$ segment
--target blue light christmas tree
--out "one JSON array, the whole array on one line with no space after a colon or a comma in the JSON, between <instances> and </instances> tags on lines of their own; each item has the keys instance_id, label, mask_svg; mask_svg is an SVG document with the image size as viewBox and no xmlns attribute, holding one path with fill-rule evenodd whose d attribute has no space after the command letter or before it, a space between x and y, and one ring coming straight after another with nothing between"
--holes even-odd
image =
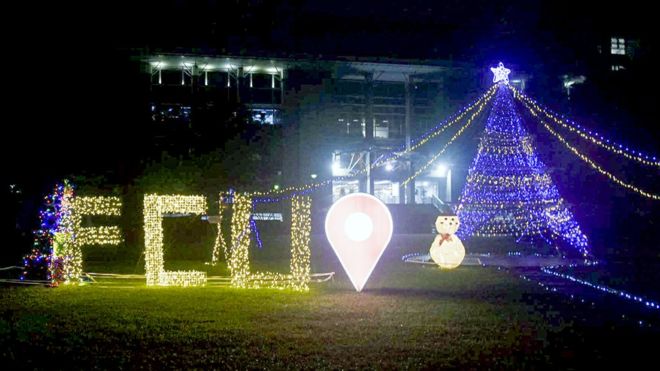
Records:
<instances>
[{"instance_id":1,"label":"blue light christmas tree","mask_svg":"<svg viewBox=\"0 0 660 371\"><path fill-rule=\"evenodd\" d=\"M495 76L494 82L499 84L485 128L478 147L478 152L469 171L466 184L457 209L457 214L461 222L460 228L457 234L461 239L473 236L490 237L513 236L520 240L524 238L540 238L555 247L570 246L585 258L590 256L587 237L584 235L547 172L545 165L538 159L531 139L524 127L515 107L512 91L508 86L508 72L501 63L498 68L492 69Z\"/></svg>"},{"instance_id":2,"label":"blue light christmas tree","mask_svg":"<svg viewBox=\"0 0 660 371\"><path fill-rule=\"evenodd\" d=\"M58 243L57 235L62 229L62 221L67 211L63 210L62 204L64 199L68 197L70 199L73 195L73 186L68 180L64 180L63 182L55 186L53 192L44 198L44 204L42 209L39 213L40 224L38 229L34 231L34 238L33 247L31 253L24 257L24 269L20 278L22 280L33 280L50 281L52 286L56 286L64 280L63 271L63 260L56 250Z\"/></svg>"}]
</instances>

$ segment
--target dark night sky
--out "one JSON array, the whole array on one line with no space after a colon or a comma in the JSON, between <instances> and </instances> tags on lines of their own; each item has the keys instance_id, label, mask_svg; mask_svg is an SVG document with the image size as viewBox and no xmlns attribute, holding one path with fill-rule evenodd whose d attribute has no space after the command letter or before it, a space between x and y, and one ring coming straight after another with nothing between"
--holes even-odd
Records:
<instances>
[{"instance_id":1,"label":"dark night sky","mask_svg":"<svg viewBox=\"0 0 660 371\"><path fill-rule=\"evenodd\" d=\"M46 146L52 148L54 141L41 133L55 130L66 138L97 138L94 143L88 140L73 140L73 145L57 151L67 156L85 155L84 167L93 167L94 161L111 162L116 155L116 141L136 146L140 137L128 138L122 133L139 125L135 113L139 109L142 84L128 58L132 48L149 47L153 50L195 49L205 53L283 56L298 55L330 57L347 55L442 59L448 58L487 66L501 60L522 66L534 66L551 76L584 64L595 54L592 41L601 33L621 32L641 38L654 63L657 59L656 39L651 36L654 13L650 6L628 1L624 5L612 6L601 3L576 5L574 1L445 1L413 0L397 2L340 0L326 1L232 1L199 2L169 1L123 2L119 1L91 2L84 5L54 4L42 5L24 4L6 13L14 21L2 24L7 40L4 46L5 82L11 97L7 108L17 125L10 135L5 135L4 158L10 174L31 174L36 167L45 174L68 170L44 166L37 150Z\"/></svg>"},{"instance_id":2,"label":"dark night sky","mask_svg":"<svg viewBox=\"0 0 660 371\"><path fill-rule=\"evenodd\" d=\"M233 0L197 2L152 0L148 1L91 1L82 5L65 2L13 3L3 8L3 81L5 88L3 150L3 186L18 182L34 200L46 193L53 182L68 174L89 170L118 174L125 170L119 165L135 160L136 149L143 145L146 82L142 81L138 65L129 59L141 47L153 51L194 51L211 54L324 57L342 56L389 57L409 59L451 59L487 67L500 60L533 73L532 95L553 107L561 107L558 75L568 72L594 74L595 42L599 37L604 41L614 33L639 39L644 54L637 72L631 73L614 89L607 78L595 82L577 105L574 115L597 113L596 127L613 137L649 152L658 153L657 119L658 105L657 87L658 41L653 32L658 14L649 1L627 1L612 5L605 2L578 5L576 1L517 1L411 0L396 2L370 0L290 1L245 1ZM7 225L13 223L10 209ZM34 219L34 212L24 218Z\"/></svg>"}]
</instances>

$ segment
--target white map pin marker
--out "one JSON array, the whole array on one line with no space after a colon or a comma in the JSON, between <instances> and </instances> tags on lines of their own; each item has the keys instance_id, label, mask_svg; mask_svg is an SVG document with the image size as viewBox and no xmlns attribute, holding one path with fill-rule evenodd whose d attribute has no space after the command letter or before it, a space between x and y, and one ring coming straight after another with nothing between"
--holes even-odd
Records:
<instances>
[{"instance_id":1,"label":"white map pin marker","mask_svg":"<svg viewBox=\"0 0 660 371\"><path fill-rule=\"evenodd\" d=\"M326 235L331 245L353 285L358 292L362 290L385 249L388 245L393 231L393 222L388 208L378 199L371 195L363 193L354 193L343 197L333 204L327 214L325 222Z\"/></svg>"}]
</instances>

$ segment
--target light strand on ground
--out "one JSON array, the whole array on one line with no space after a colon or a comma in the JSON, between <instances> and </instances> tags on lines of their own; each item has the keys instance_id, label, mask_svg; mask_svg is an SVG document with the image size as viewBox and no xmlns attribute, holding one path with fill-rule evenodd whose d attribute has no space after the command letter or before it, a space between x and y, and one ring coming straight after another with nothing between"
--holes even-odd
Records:
<instances>
[{"instance_id":1,"label":"light strand on ground","mask_svg":"<svg viewBox=\"0 0 660 371\"><path fill-rule=\"evenodd\" d=\"M637 295L631 294L622 290L618 290L604 285L595 284L568 274L558 272L559 266L547 266L540 269L545 273L558 277L569 280L576 283L596 289L600 291L618 296L621 298L635 302L655 310L660 310L660 303L648 299Z\"/></svg>"},{"instance_id":2,"label":"light strand on ground","mask_svg":"<svg viewBox=\"0 0 660 371\"><path fill-rule=\"evenodd\" d=\"M207 281L207 276L206 272L196 271L163 271L158 274L158 286L177 286L181 287L200 286L204 286Z\"/></svg>"},{"instance_id":3,"label":"light strand on ground","mask_svg":"<svg viewBox=\"0 0 660 371\"><path fill-rule=\"evenodd\" d=\"M660 163L655 156L646 155L639 151L633 149L611 140L596 132L585 129L580 125L565 118L561 118L557 115L531 98L523 94L513 87L509 87L514 91L514 96L521 102L531 111L545 115L551 122L579 135L583 139L588 140L594 144L609 151L610 152L638 162L647 165L660 167Z\"/></svg>"}]
</instances>

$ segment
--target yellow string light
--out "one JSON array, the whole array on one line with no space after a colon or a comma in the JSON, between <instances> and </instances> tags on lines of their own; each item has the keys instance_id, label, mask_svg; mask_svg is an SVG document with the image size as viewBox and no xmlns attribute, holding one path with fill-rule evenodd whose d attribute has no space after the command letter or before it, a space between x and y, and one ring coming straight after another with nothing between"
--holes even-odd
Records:
<instances>
[{"instance_id":1,"label":"yellow string light","mask_svg":"<svg viewBox=\"0 0 660 371\"><path fill-rule=\"evenodd\" d=\"M207 281L207 276L206 272L196 271L163 271L158 274L158 286L178 286L183 287L200 286L204 286Z\"/></svg>"},{"instance_id":2,"label":"yellow string light","mask_svg":"<svg viewBox=\"0 0 660 371\"><path fill-rule=\"evenodd\" d=\"M84 245L120 245L123 241L120 228L116 226L88 227L81 227L83 216L121 216L122 203L120 197L90 196L78 196L73 199L73 206L71 215L73 222L74 238L76 247L79 248Z\"/></svg>"},{"instance_id":3,"label":"yellow string light","mask_svg":"<svg viewBox=\"0 0 660 371\"><path fill-rule=\"evenodd\" d=\"M123 238L121 236L121 229L117 226L102 226L98 227L84 227L78 228L75 236L76 246L91 245L119 245L123 242Z\"/></svg>"},{"instance_id":4,"label":"yellow string light","mask_svg":"<svg viewBox=\"0 0 660 371\"><path fill-rule=\"evenodd\" d=\"M402 186L406 186L407 184L425 171L432 163L436 161L455 140L462 135L465 130L469 127L474 120L482 111L485 106L490 100L494 94L489 95L486 100L482 102L474 113L470 117L467 121L435 155L425 164L421 167L412 175L402 182Z\"/></svg>"},{"instance_id":5,"label":"yellow string light","mask_svg":"<svg viewBox=\"0 0 660 371\"><path fill-rule=\"evenodd\" d=\"M250 274L249 258L250 224L249 223L252 204L252 200L250 196L246 194L235 193L233 199L233 205L231 227L231 248L229 252L228 266L232 277L231 282L234 287L248 287L248 282Z\"/></svg>"},{"instance_id":6,"label":"yellow string light","mask_svg":"<svg viewBox=\"0 0 660 371\"><path fill-rule=\"evenodd\" d=\"M581 129L568 124L563 120L557 117L538 105L528 97L519 92L513 87L510 88L514 91L514 96L526 106L535 117L540 113L542 113L556 125L558 125L578 135L582 138L613 153L646 165L660 167L660 161L651 161L637 155L631 154L627 151L605 142L599 138L593 136Z\"/></svg>"},{"instance_id":7,"label":"yellow string light","mask_svg":"<svg viewBox=\"0 0 660 371\"><path fill-rule=\"evenodd\" d=\"M71 187L65 187L61 201L60 213L61 215L60 225L54 237L54 255L62 258L62 271L65 284L81 283L83 268L82 253L80 247L76 243L75 239L76 217L74 209L74 202L75 196Z\"/></svg>"},{"instance_id":8,"label":"yellow string light","mask_svg":"<svg viewBox=\"0 0 660 371\"><path fill-rule=\"evenodd\" d=\"M206 213L207 207L206 196L161 195L144 195L144 227L145 249L145 275L148 286L158 285L163 286L198 286L206 284L206 272L184 271L168 272L164 270L163 247L163 229L162 222L164 214L181 213L202 215Z\"/></svg>"},{"instance_id":9,"label":"yellow string light","mask_svg":"<svg viewBox=\"0 0 660 371\"><path fill-rule=\"evenodd\" d=\"M219 209L218 217L216 225L217 225L217 234L212 253L211 265L215 266L219 260L220 251L222 251L224 255L225 261L228 261L228 250L226 242L222 233L222 214L224 207L222 202L223 194L220 194Z\"/></svg>"},{"instance_id":10,"label":"yellow string light","mask_svg":"<svg viewBox=\"0 0 660 371\"><path fill-rule=\"evenodd\" d=\"M76 196L74 200L75 210L79 215L88 215L95 216L93 215L114 216L121 216L122 203L120 198L112 196L111 197L103 196Z\"/></svg>"},{"instance_id":11,"label":"yellow string light","mask_svg":"<svg viewBox=\"0 0 660 371\"><path fill-rule=\"evenodd\" d=\"M543 185L548 185L552 183L552 181L548 174L537 174L521 176L514 175L510 176L489 176L481 174L473 174L467 176L467 181L484 184L501 186L512 187L517 187Z\"/></svg>"},{"instance_id":12,"label":"yellow string light","mask_svg":"<svg viewBox=\"0 0 660 371\"><path fill-rule=\"evenodd\" d=\"M297 291L307 291L310 278L310 262L311 208L311 196L293 196L292 201L291 246L290 274L284 274L269 272L259 272L251 273L250 268L249 250L250 240L250 217L252 206L252 195L235 193L233 200L233 214L231 228L231 248L229 252L228 265L232 276L231 280L233 287L248 288L272 288L281 289L290 288Z\"/></svg>"},{"instance_id":13,"label":"yellow string light","mask_svg":"<svg viewBox=\"0 0 660 371\"><path fill-rule=\"evenodd\" d=\"M492 97L496 91L496 85L493 85L490 89L489 88L483 96L477 101L467 109L447 124L443 126L411 147L410 149L397 154L392 158L382 162L374 165L374 167L377 167L385 165L387 161L395 160L417 149L428 142L430 140L439 135L459 121L468 114L476 107L480 110Z\"/></svg>"},{"instance_id":14,"label":"yellow string light","mask_svg":"<svg viewBox=\"0 0 660 371\"><path fill-rule=\"evenodd\" d=\"M484 102L490 100L495 93L497 85L493 85L476 101L448 123L439 128L421 140L410 148L402 152L396 154L391 158L386 161L375 162L369 166L371 170L380 167L385 166L388 161L395 160L403 156L416 150L458 122L472 111L476 107L483 107ZM251 195L256 196L271 196L280 195L286 193L298 193L330 184L333 180L332 178L320 182L310 183L300 186L290 186L284 187L274 190L259 192L252 192ZM353 173L351 177L362 175L368 171L364 168Z\"/></svg>"},{"instance_id":15,"label":"yellow string light","mask_svg":"<svg viewBox=\"0 0 660 371\"><path fill-rule=\"evenodd\" d=\"M623 187L633 191L645 197L656 200L660 200L660 195L651 193L643 190L629 183L623 181L604 169L589 158L577 150L575 147L571 146L565 138L556 132L542 119L541 122L545 128L579 158L603 175L604 175L617 184Z\"/></svg>"}]
</instances>

